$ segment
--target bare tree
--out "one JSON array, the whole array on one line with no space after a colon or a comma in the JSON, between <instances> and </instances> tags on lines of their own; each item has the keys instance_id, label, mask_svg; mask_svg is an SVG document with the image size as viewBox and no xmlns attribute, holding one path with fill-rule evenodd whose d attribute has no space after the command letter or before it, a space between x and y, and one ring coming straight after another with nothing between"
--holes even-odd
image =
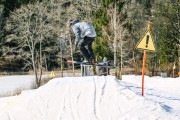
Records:
<instances>
[{"instance_id":1,"label":"bare tree","mask_svg":"<svg viewBox=\"0 0 180 120\"><path fill-rule=\"evenodd\" d=\"M127 28L125 28L126 21L125 20L124 13L123 15L122 11L119 11L117 5L118 2L114 2L114 4L107 10L110 17L111 18L110 27L113 33L111 37L108 38L113 39L113 41L111 40L113 44L112 49L113 47L114 56L114 60L115 74L117 74L117 72L116 67L119 66L120 70L119 69L119 74L116 76L119 76L120 74L120 78L121 80L121 73L123 65L123 64L127 62L127 56L128 58L130 48L129 48L128 44L127 44L129 40L128 35L127 37L128 32Z\"/></svg>"},{"instance_id":2,"label":"bare tree","mask_svg":"<svg viewBox=\"0 0 180 120\"><path fill-rule=\"evenodd\" d=\"M76 8L77 13L76 11L77 15L76 13L77 17L78 17L82 19L84 19L89 22L93 22L91 21L93 20L88 18L93 18L93 11L94 11L101 7L101 2L97 0L69 0L74 8L75 10Z\"/></svg>"},{"instance_id":3,"label":"bare tree","mask_svg":"<svg viewBox=\"0 0 180 120\"><path fill-rule=\"evenodd\" d=\"M68 39L70 44L69 45L71 58L72 64L73 74L75 77L75 72L74 69L75 71L74 66L75 68L74 63L74 56L73 56L75 49L74 48L75 46L72 41L70 31L69 33L69 29L66 34L66 35Z\"/></svg>"},{"instance_id":4,"label":"bare tree","mask_svg":"<svg viewBox=\"0 0 180 120\"><path fill-rule=\"evenodd\" d=\"M6 23L6 30L10 33L6 38L6 42L13 42L13 41L18 45L14 47L9 47L10 51L14 53L15 52L19 55L17 56L27 62L26 66L32 66L35 76L37 86L41 86L41 80L43 64L43 56L42 54L46 49L42 47L42 44L46 42L50 37L57 36L57 32L56 34L57 28L56 23L58 20L58 12L52 11L52 8L50 11L50 6L47 6L47 4L37 2L36 4L29 4L25 6L23 6L19 9L12 13Z\"/></svg>"},{"instance_id":5,"label":"bare tree","mask_svg":"<svg viewBox=\"0 0 180 120\"><path fill-rule=\"evenodd\" d=\"M7 43L14 42L18 45L4 48L4 54L9 53L9 51L12 55L22 59L26 62L26 67L32 67L34 71L36 78L36 82L38 86L41 84L41 77L43 66L47 68L46 63L47 63L46 58L48 58L48 53L52 51L55 51L55 47L51 47L51 46L46 47L46 45L50 43L51 41L53 42L57 41L61 33L65 23L68 19L77 18L83 18L84 14L87 18L87 16L92 16L92 11L95 10L95 6L97 9L97 2L96 0L90 1L92 0L87 0L83 1L77 0L74 1L70 0L66 1L62 0L45 0L45 1L32 4L25 5L13 12L10 16L6 23L6 29L8 32L8 36L7 34L6 41ZM67 55L71 53L72 58L73 57L73 43L71 39L70 40L71 36L68 36L69 40L71 44L68 44L72 49L70 49L66 50L65 56L69 56ZM62 31L65 33L66 29ZM72 52L67 52L70 50ZM60 56L62 57L62 53Z\"/></svg>"}]
</instances>

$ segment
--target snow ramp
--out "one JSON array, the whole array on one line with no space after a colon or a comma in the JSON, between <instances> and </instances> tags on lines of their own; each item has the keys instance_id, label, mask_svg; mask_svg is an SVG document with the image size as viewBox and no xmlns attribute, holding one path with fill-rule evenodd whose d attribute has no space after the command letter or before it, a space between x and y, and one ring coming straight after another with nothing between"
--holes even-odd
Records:
<instances>
[{"instance_id":1,"label":"snow ramp","mask_svg":"<svg viewBox=\"0 0 180 120\"><path fill-rule=\"evenodd\" d=\"M163 111L159 104L147 101L141 96L137 95L133 92L121 84L115 77L111 76L92 76L90 77L74 77L56 78L52 80L45 85L36 90L28 92L24 92L11 101L8 101L8 104L0 109L0 120L157 120L167 120L171 119L175 120L177 118L170 116L168 112Z\"/></svg>"}]
</instances>

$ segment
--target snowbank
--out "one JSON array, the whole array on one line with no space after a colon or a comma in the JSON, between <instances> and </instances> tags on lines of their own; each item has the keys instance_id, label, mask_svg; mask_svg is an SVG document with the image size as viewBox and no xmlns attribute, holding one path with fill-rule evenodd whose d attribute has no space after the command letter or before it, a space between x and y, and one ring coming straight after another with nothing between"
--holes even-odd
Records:
<instances>
[{"instance_id":1,"label":"snowbank","mask_svg":"<svg viewBox=\"0 0 180 120\"><path fill-rule=\"evenodd\" d=\"M156 120L154 119L163 120L174 120L178 119L177 116L173 116L168 112L164 111L160 105L160 104L145 99L141 96L136 94L124 85L119 83L119 82L116 78L111 76L104 77L93 76L95 77L73 77L57 78L52 80L47 84L34 91L26 91L21 94L14 99L8 101L8 105L0 106L0 120L139 120Z\"/></svg>"}]
</instances>

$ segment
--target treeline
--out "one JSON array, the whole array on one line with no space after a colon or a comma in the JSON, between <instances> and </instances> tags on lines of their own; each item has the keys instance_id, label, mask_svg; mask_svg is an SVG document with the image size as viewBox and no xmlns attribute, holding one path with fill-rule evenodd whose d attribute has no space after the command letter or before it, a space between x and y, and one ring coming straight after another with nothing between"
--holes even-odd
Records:
<instances>
[{"instance_id":1,"label":"treeline","mask_svg":"<svg viewBox=\"0 0 180 120\"><path fill-rule=\"evenodd\" d=\"M147 29L147 23L151 23L151 31L156 47L156 52L148 52L147 65L148 70L152 72L152 75L156 75L157 71L162 71L166 72L170 75L174 64L177 66L175 70L178 70L180 54L180 48L179 44L180 38L180 0L157 0L159 1L151 0L38 0L16 0L12 1L8 0L0 0L0 64L1 70L15 71L22 70L27 70L52 69L55 67L62 66L61 61L70 58L77 52L73 52L73 34L66 29L65 27L67 20L76 18L82 20L88 21L94 25L97 32L97 37L93 45L94 50L97 57L97 61L102 61L103 57L107 57L109 60L113 60L114 66L118 66L122 69L126 67L136 68L135 69L138 74L141 70L142 60L142 51L136 49L136 45Z\"/></svg>"}]
</instances>

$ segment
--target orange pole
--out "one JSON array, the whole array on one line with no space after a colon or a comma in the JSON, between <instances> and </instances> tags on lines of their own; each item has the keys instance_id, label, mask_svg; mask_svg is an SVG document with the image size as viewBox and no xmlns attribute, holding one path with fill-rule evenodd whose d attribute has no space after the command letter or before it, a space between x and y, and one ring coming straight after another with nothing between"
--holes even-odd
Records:
<instances>
[{"instance_id":1,"label":"orange pole","mask_svg":"<svg viewBox=\"0 0 180 120\"><path fill-rule=\"evenodd\" d=\"M142 73L142 96L144 96L144 75L145 71L146 57L146 50L144 50L143 60ZM148 22L147 29L149 32L150 30L150 24Z\"/></svg>"},{"instance_id":2,"label":"orange pole","mask_svg":"<svg viewBox=\"0 0 180 120\"><path fill-rule=\"evenodd\" d=\"M144 74L145 70L146 56L146 50L144 50L143 60L142 73L142 96L144 96Z\"/></svg>"},{"instance_id":3,"label":"orange pole","mask_svg":"<svg viewBox=\"0 0 180 120\"><path fill-rule=\"evenodd\" d=\"M147 30L150 31L150 24L148 22Z\"/></svg>"}]
</instances>

